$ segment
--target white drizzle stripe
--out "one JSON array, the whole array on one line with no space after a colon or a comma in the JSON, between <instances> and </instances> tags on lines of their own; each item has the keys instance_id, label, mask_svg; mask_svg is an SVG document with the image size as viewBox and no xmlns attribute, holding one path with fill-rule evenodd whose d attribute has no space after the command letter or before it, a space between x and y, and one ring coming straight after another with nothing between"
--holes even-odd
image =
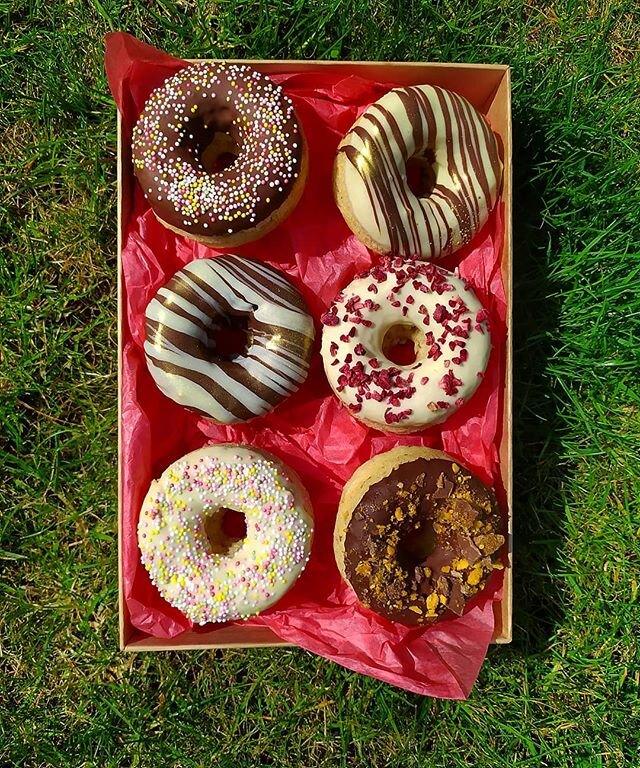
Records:
<instances>
[{"instance_id":1,"label":"white drizzle stripe","mask_svg":"<svg viewBox=\"0 0 640 768\"><path fill-rule=\"evenodd\" d=\"M267 299L252 286L257 284L244 274L243 296L244 302L231 293L228 297L229 303L235 309L249 311L253 306L257 306L254 312L256 318L262 323L280 326L299 333L305 333L309 326L309 319L291 304L292 310L281 304L278 296L267 286L263 287L267 295ZM216 265L216 271L219 277L232 283L239 278L221 265ZM253 285L249 285L250 281Z\"/></svg>"},{"instance_id":2,"label":"white drizzle stripe","mask_svg":"<svg viewBox=\"0 0 640 768\"><path fill-rule=\"evenodd\" d=\"M276 272L276 270L260 263L256 262L252 262L251 267L253 271L262 275L265 280L273 282L288 291L290 288L290 283L288 283L286 279ZM239 257L229 256L229 262L242 270L242 259Z\"/></svg>"},{"instance_id":3,"label":"white drizzle stripe","mask_svg":"<svg viewBox=\"0 0 640 768\"><path fill-rule=\"evenodd\" d=\"M285 374L299 384L303 382L306 377L308 366L308 362L299 357L291 357L285 350L281 350L281 354L285 359L280 360L280 366ZM251 350L250 355L268 364L270 363L272 357L267 349L261 343L257 343Z\"/></svg>"},{"instance_id":4,"label":"white drizzle stripe","mask_svg":"<svg viewBox=\"0 0 640 768\"><path fill-rule=\"evenodd\" d=\"M269 407L269 403L261 398L240 382L228 375L219 365L210 363L188 354L167 342L162 350L163 363L180 367L199 373L208 378L215 384L229 392L237 401L253 412L258 413L264 413ZM153 356L154 347L148 353Z\"/></svg>"},{"instance_id":5,"label":"white drizzle stripe","mask_svg":"<svg viewBox=\"0 0 640 768\"><path fill-rule=\"evenodd\" d=\"M248 270L243 272L243 278L246 282L251 284L255 288L259 295L265 292L268 294L267 298L274 303L278 305L293 311L297 315L299 315L299 310L294 304L288 301L277 292L272 284L274 281L265 282L269 278L265 275L262 282L251 276Z\"/></svg>"},{"instance_id":6,"label":"white drizzle stripe","mask_svg":"<svg viewBox=\"0 0 640 768\"><path fill-rule=\"evenodd\" d=\"M295 389L295 385L284 377L279 376L277 372L270 369L259 360L254 357L245 357L239 364L246 370L249 375L268 384L270 388L274 390L284 397L289 394Z\"/></svg>"},{"instance_id":7,"label":"white drizzle stripe","mask_svg":"<svg viewBox=\"0 0 640 768\"><path fill-rule=\"evenodd\" d=\"M154 320L162 326L167 326L179 331L190 335L202 341L206 341L206 332L200 327L188 319L174 312L168 306L161 304L155 297L150 303L147 308L146 316L148 320Z\"/></svg>"},{"instance_id":8,"label":"white drizzle stripe","mask_svg":"<svg viewBox=\"0 0 640 768\"><path fill-rule=\"evenodd\" d=\"M196 275L206 280L207 275L200 275L198 270L185 268L183 278L186 284L206 302L210 305L215 312L219 314L224 314L224 307L216 301L211 295L205 291L194 281L190 277L191 274Z\"/></svg>"},{"instance_id":9,"label":"white drizzle stripe","mask_svg":"<svg viewBox=\"0 0 640 768\"><path fill-rule=\"evenodd\" d=\"M206 326L209 321L209 315L205 313L199 308L190 302L182 299L182 297L172 292L167 291L166 286L162 286L157 293L154 299L165 306L174 304L195 318L199 320ZM160 301L161 298L165 301Z\"/></svg>"},{"instance_id":10,"label":"white drizzle stripe","mask_svg":"<svg viewBox=\"0 0 640 768\"><path fill-rule=\"evenodd\" d=\"M168 373L156 365L152 357L147 356L147 364L157 386L165 395L179 404L207 415L221 423L232 423L237 420L236 416L225 408L209 391L195 382L172 373Z\"/></svg>"}]
</instances>

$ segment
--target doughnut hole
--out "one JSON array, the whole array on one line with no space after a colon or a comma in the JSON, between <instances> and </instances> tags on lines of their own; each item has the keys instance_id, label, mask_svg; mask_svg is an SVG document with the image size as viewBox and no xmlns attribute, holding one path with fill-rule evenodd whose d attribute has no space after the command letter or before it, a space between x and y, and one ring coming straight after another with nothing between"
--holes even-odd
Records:
<instances>
[{"instance_id":1,"label":"doughnut hole","mask_svg":"<svg viewBox=\"0 0 640 768\"><path fill-rule=\"evenodd\" d=\"M201 152L200 157L202 164L207 172L213 174L218 173L231 167L235 162L240 152L238 145L230 134L218 131L214 131L207 144L203 143L204 148Z\"/></svg>"},{"instance_id":2,"label":"doughnut hole","mask_svg":"<svg viewBox=\"0 0 640 768\"><path fill-rule=\"evenodd\" d=\"M396 365L408 366L423 359L427 352L424 334L417 326L407 323L398 323L389 327L382 338L382 353L385 358Z\"/></svg>"},{"instance_id":3,"label":"doughnut hole","mask_svg":"<svg viewBox=\"0 0 640 768\"><path fill-rule=\"evenodd\" d=\"M436 184L435 155L434 150L428 149L421 154L409 158L406 164L406 173L407 183L411 191L416 197L423 198L428 197L432 192Z\"/></svg>"},{"instance_id":4,"label":"doughnut hole","mask_svg":"<svg viewBox=\"0 0 640 768\"><path fill-rule=\"evenodd\" d=\"M245 355L251 343L251 336L248 324L248 318L244 316L232 317L227 318L227 324L217 324L209 329L208 336L208 346L212 358L230 361L240 356Z\"/></svg>"},{"instance_id":5,"label":"doughnut hole","mask_svg":"<svg viewBox=\"0 0 640 768\"><path fill-rule=\"evenodd\" d=\"M205 533L213 553L225 556L237 550L246 537L247 532L246 519L244 514L238 511L224 507L221 507L205 517L204 524Z\"/></svg>"},{"instance_id":6,"label":"doughnut hole","mask_svg":"<svg viewBox=\"0 0 640 768\"><path fill-rule=\"evenodd\" d=\"M436 535L431 521L427 520L418 527L408 532L399 543L398 550L398 558L401 564L407 569L411 569L418 565L422 565L435 548L436 542Z\"/></svg>"}]
</instances>

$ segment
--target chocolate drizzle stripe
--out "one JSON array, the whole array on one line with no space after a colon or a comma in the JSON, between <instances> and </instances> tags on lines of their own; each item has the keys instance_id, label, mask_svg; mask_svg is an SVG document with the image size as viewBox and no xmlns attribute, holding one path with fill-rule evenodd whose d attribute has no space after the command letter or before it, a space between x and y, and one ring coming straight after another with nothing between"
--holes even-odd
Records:
<instances>
[{"instance_id":1,"label":"chocolate drizzle stripe","mask_svg":"<svg viewBox=\"0 0 640 768\"><path fill-rule=\"evenodd\" d=\"M236 289L230 280L225 279L218 266L214 267L210 262L207 266L211 274L199 276L191 273L193 278L201 288L209 294L216 302L221 304L227 311L231 312L236 309L245 310L251 307L251 303L244 296L240 286Z\"/></svg>"},{"instance_id":2,"label":"chocolate drizzle stripe","mask_svg":"<svg viewBox=\"0 0 640 768\"><path fill-rule=\"evenodd\" d=\"M447 150L447 160L449 175L458 186L459 192L459 196L452 192L450 199L458 198L462 203L456 211L457 216L460 220L461 230L469 229L471 226L471 204L466 190L464 184L464 179L456 162L456 154L454 151L454 132L452 126L452 119L447 102L447 99L442 89L437 89L437 95L442 112L445 125L445 131ZM458 138L461 136L458 128Z\"/></svg>"},{"instance_id":3,"label":"chocolate drizzle stripe","mask_svg":"<svg viewBox=\"0 0 640 768\"><path fill-rule=\"evenodd\" d=\"M451 241L453 237L453 233L449 225L444 212L440 203L432 192L430 199L431 207L425 207L425 219L432 219L435 223L438 229L439 245L440 249L444 248L446 243Z\"/></svg>"},{"instance_id":4,"label":"chocolate drizzle stripe","mask_svg":"<svg viewBox=\"0 0 640 768\"><path fill-rule=\"evenodd\" d=\"M251 392L261 398L266 406L265 411L281 397L286 396L291 390L283 386L280 382L276 381L272 373L260 361L250 360L246 356L240 360L231 361L219 364L225 374L236 381L241 382L248 373L251 377Z\"/></svg>"},{"instance_id":5,"label":"chocolate drizzle stripe","mask_svg":"<svg viewBox=\"0 0 640 768\"><path fill-rule=\"evenodd\" d=\"M422 115L418 108L417 92L411 88L406 89L398 89L396 92L405 110L408 119L412 127L414 146L414 152L418 148L424 146L424 135Z\"/></svg>"},{"instance_id":6,"label":"chocolate drizzle stripe","mask_svg":"<svg viewBox=\"0 0 640 768\"><path fill-rule=\"evenodd\" d=\"M365 178L365 183L372 185L374 194L380 206L387 235L390 239L392 250L397 250L401 244L403 250L408 252L411 247L404 227L396 227L394 223L401 219L398 203L399 175L392 162L385 154L379 142L367 130L364 126L354 126L353 132L358 135L363 144L368 145L371 156L370 163L372 170ZM382 168L382 172L377 172L373 170ZM397 187L395 193L393 186Z\"/></svg>"},{"instance_id":7,"label":"chocolate drizzle stripe","mask_svg":"<svg viewBox=\"0 0 640 768\"><path fill-rule=\"evenodd\" d=\"M260 355L256 353L255 347L246 357L247 361L253 361L261 366L271 374L272 380L283 392L287 393L295 391L299 382L282 370L282 368L277 369L273 367L265 360L260 358Z\"/></svg>"},{"instance_id":8,"label":"chocolate drizzle stripe","mask_svg":"<svg viewBox=\"0 0 640 768\"><path fill-rule=\"evenodd\" d=\"M371 108L372 112L374 110L378 110L388 123L394 138L400 149L402 155L407 157L408 153L407 148L400 128L393 114L388 110L377 103L374 103Z\"/></svg>"},{"instance_id":9,"label":"chocolate drizzle stripe","mask_svg":"<svg viewBox=\"0 0 640 768\"><path fill-rule=\"evenodd\" d=\"M273 281L269 280L270 276L262 276L256 271L254 272L251 268L242 269L242 278L245 283L258 293L263 299L288 310L299 311L298 307L288 301L281 295L282 291ZM238 280L240 277L239 271L229 266L225 267L218 267L231 274L234 279Z\"/></svg>"},{"instance_id":10,"label":"chocolate drizzle stripe","mask_svg":"<svg viewBox=\"0 0 640 768\"><path fill-rule=\"evenodd\" d=\"M304 379L309 365L307 351L308 346L304 341L303 337L300 337L300 343L286 342L280 346L278 363L286 369L293 378L298 377L302 380ZM272 356L271 348L269 344L270 339L264 338L256 339L255 352L264 359Z\"/></svg>"},{"instance_id":11,"label":"chocolate drizzle stripe","mask_svg":"<svg viewBox=\"0 0 640 768\"><path fill-rule=\"evenodd\" d=\"M452 188L437 184L432 193L433 197L439 196L442 200L446 202L456 218L461 224L461 231L465 231L466 228L470 227L471 223L468 207L458 194ZM453 232L447 222L447 232L448 236L452 236ZM443 220L446 220L443 213Z\"/></svg>"},{"instance_id":12,"label":"chocolate drizzle stripe","mask_svg":"<svg viewBox=\"0 0 640 768\"><path fill-rule=\"evenodd\" d=\"M487 182L485 170L478 153L477 135L474 133L473 122L470 118L464 104L461 100L457 105L457 109L464 127L466 140L463 145L467 163L470 168L469 185L476 218L476 230L481 227L483 207L489 209L491 205L483 206L484 191Z\"/></svg>"},{"instance_id":13,"label":"chocolate drizzle stripe","mask_svg":"<svg viewBox=\"0 0 640 768\"><path fill-rule=\"evenodd\" d=\"M173 378L177 376L189 381L193 385L202 389L207 398L212 398L218 407L224 411L235 420L245 420L254 415L251 410L244 406L224 388L216 384L210 377L180 366L170 363L163 359L152 356L147 353L147 357L154 366ZM210 416L214 415L221 420L217 411L213 413L211 408L202 409L197 406L190 406L197 408L199 412Z\"/></svg>"},{"instance_id":14,"label":"chocolate drizzle stripe","mask_svg":"<svg viewBox=\"0 0 640 768\"><path fill-rule=\"evenodd\" d=\"M182 298L181 282L188 277L184 272L179 275L175 275L166 285L159 289L154 298L166 307L172 308L177 305L186 312L198 319L206 329L210 321L211 309L209 298L203 297L205 301L196 303Z\"/></svg>"},{"instance_id":15,"label":"chocolate drizzle stripe","mask_svg":"<svg viewBox=\"0 0 640 768\"><path fill-rule=\"evenodd\" d=\"M378 133L382 139L382 146L380 146L380 155L389 179L395 188L397 199L404 209L408 225L410 235L412 239L408 246L413 254L419 247L419 237L417 225L410 197L407 193L407 187L404 173L400 173L394 158L393 149L390 142L388 134L384 129L382 122L376 117L370 114L368 118L377 129ZM383 110L385 115L390 115L389 111ZM390 231L394 231L390 222Z\"/></svg>"},{"instance_id":16,"label":"chocolate drizzle stripe","mask_svg":"<svg viewBox=\"0 0 640 768\"><path fill-rule=\"evenodd\" d=\"M347 159L361 176L369 201L376 226L378 231L382 231L382 224L378 213L379 207L377 200L374 196L374 192L370 184L366 181L366 177L362 172L358 165L359 161L363 160L364 156L358 149L350 145L339 146L338 152L344 153ZM371 165L369 160L365 159L364 164Z\"/></svg>"},{"instance_id":17,"label":"chocolate drizzle stripe","mask_svg":"<svg viewBox=\"0 0 640 768\"><path fill-rule=\"evenodd\" d=\"M373 184L374 190L382 209L384 224L391 243L392 250L396 251L401 247L404 252L410 252L412 247L409 238L410 231L395 224L402 219L399 203L404 206L406 194L402 188L401 178L394 163L388 138L382 130L378 131L384 142L384 146L363 128L355 127L354 132L361 133L361 140L369 142L372 156L371 162L372 168L383 168L382 173L372 173L367 178L369 183ZM377 126L380 122L374 117L368 116L372 123Z\"/></svg>"},{"instance_id":18,"label":"chocolate drizzle stripe","mask_svg":"<svg viewBox=\"0 0 640 768\"><path fill-rule=\"evenodd\" d=\"M274 336L278 336L278 350L281 357L290 359L298 368L308 366L307 354L309 345L309 335L289 330L283 333L283 329L271 324L263 323L255 319L251 322L251 330L255 343L263 346L271 356L274 343Z\"/></svg>"},{"instance_id":19,"label":"chocolate drizzle stripe","mask_svg":"<svg viewBox=\"0 0 640 768\"><path fill-rule=\"evenodd\" d=\"M206 335L208 324L199 317L196 313L196 308L186 302L184 302L188 309L183 306L183 302L179 302L163 296L159 292L149 305L147 312L147 316L160 322L170 319L171 315L175 315L177 322L189 329L192 334L199 337Z\"/></svg>"},{"instance_id":20,"label":"chocolate drizzle stripe","mask_svg":"<svg viewBox=\"0 0 640 768\"><path fill-rule=\"evenodd\" d=\"M213 395L215 399L220 400L220 393L223 389L231 399L254 413L264 413L269 407L270 401L255 391L255 381L251 380L251 389L249 389L249 381L244 381L245 377L234 365L231 369L232 373L228 373L228 366L233 364L222 361L216 363L205 361L187 354L183 348L174 348L170 342L166 339L162 353L162 361L167 365L166 372L171 372L197 383Z\"/></svg>"},{"instance_id":21,"label":"chocolate drizzle stripe","mask_svg":"<svg viewBox=\"0 0 640 768\"><path fill-rule=\"evenodd\" d=\"M217 260L215 264L217 276L231 288L233 281L242 281L242 293L239 298L243 305L239 307L231 302L232 308L244 311L247 304L252 307L257 317L273 317L275 311L278 315L278 324L292 331L302 332L309 326L309 318L292 303L281 297L263 282L257 283L249 276L243 273L242 275L228 268Z\"/></svg>"},{"instance_id":22,"label":"chocolate drizzle stripe","mask_svg":"<svg viewBox=\"0 0 640 768\"><path fill-rule=\"evenodd\" d=\"M154 319L147 318L146 323L146 338L149 339L151 344L159 349L166 349L168 341L174 348L182 350L190 356L203 360L207 360L209 356L207 352L206 346L201 340L187 332L175 329L165 323L161 323Z\"/></svg>"},{"instance_id":23,"label":"chocolate drizzle stripe","mask_svg":"<svg viewBox=\"0 0 640 768\"><path fill-rule=\"evenodd\" d=\"M465 111L472 135L469 142L468 146L472 156L472 164L475 176L481 188L486 208L490 209L492 204L487 173L487 168L482 153L480 138L478 135L477 122L473 117L467 104L461 104L461 108Z\"/></svg>"},{"instance_id":24,"label":"chocolate drizzle stripe","mask_svg":"<svg viewBox=\"0 0 640 768\"><path fill-rule=\"evenodd\" d=\"M260 276L263 281L267 280L271 283L279 286L290 299L294 298L300 303L300 307L304 310L304 305L298 293L291 290L292 286L289 282L272 267L266 264L255 262L250 262L234 255L229 255L226 260L243 274L254 273Z\"/></svg>"},{"instance_id":25,"label":"chocolate drizzle stripe","mask_svg":"<svg viewBox=\"0 0 640 768\"><path fill-rule=\"evenodd\" d=\"M457 156L461 160L462 170L458 169L458 174L465 197L469 213L473 220L472 227L477 229L479 222L479 210L477 198L473 191L473 176L469 166L467 151L467 140L468 136L466 119L459 107L459 102L456 100L449 99L452 112L458 127L457 136L458 151Z\"/></svg>"},{"instance_id":26,"label":"chocolate drizzle stripe","mask_svg":"<svg viewBox=\"0 0 640 768\"><path fill-rule=\"evenodd\" d=\"M414 142L414 152L433 151L433 147L427 145L424 139L425 133L423 123L426 118L427 124L426 136L431 138L430 144L433 144L435 137L435 121L431 105L425 95L419 89L411 89L414 116L415 125L419 126L419 141ZM438 229L438 249L442 243L442 235L438 216L434 216L429 207L422 204L421 208L429 245L432 251L436 245L432 223L435 222ZM416 136L414 127L414 138Z\"/></svg>"},{"instance_id":27,"label":"chocolate drizzle stripe","mask_svg":"<svg viewBox=\"0 0 640 768\"><path fill-rule=\"evenodd\" d=\"M175 284L170 283L169 286L172 290L172 299L175 301L183 298L195 306L201 309L202 313L210 319L213 313L221 315L225 313L228 309L221 297L215 298L212 293L206 290L198 279L198 276L189 272L187 268L182 271Z\"/></svg>"}]
</instances>

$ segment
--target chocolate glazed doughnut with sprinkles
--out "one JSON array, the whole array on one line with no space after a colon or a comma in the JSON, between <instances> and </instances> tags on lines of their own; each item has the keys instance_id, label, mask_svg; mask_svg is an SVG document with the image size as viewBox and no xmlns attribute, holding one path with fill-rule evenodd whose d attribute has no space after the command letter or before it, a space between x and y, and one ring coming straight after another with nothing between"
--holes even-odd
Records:
<instances>
[{"instance_id":1,"label":"chocolate glazed doughnut with sprinkles","mask_svg":"<svg viewBox=\"0 0 640 768\"><path fill-rule=\"evenodd\" d=\"M222 62L202 62L187 67L170 78L149 97L133 131L132 148L134 172L157 218L169 229L197 241L220 247L235 246L257 239L275 227L289 215L301 197L307 173L307 149L291 100L277 84L249 66Z\"/></svg>"},{"instance_id":2,"label":"chocolate glazed doughnut with sprinkles","mask_svg":"<svg viewBox=\"0 0 640 768\"><path fill-rule=\"evenodd\" d=\"M504 568L499 552L505 541L502 522L494 492L457 460L443 452L421 447L399 447L371 459L356 470L343 489L334 532L334 547L337 564L343 577L355 592L359 602L387 619L408 625L428 625L446 616L462 615L468 601L482 590L494 570Z\"/></svg>"},{"instance_id":3,"label":"chocolate glazed doughnut with sprinkles","mask_svg":"<svg viewBox=\"0 0 640 768\"><path fill-rule=\"evenodd\" d=\"M162 392L178 403L220 424L238 423L267 413L298 388L306 379L315 331L313 321L300 294L282 275L268 265L234 255L194 260L176 273L157 293L146 309L146 337L144 349L149 371ZM223 350L222 344L235 329L240 343Z\"/></svg>"},{"instance_id":4,"label":"chocolate glazed doughnut with sprinkles","mask_svg":"<svg viewBox=\"0 0 640 768\"><path fill-rule=\"evenodd\" d=\"M470 241L485 223L496 202L501 184L502 170L496 138L484 116L460 95L439 87L422 85L392 90L368 108L360 117L339 145L334 172L334 189L337 204L350 228L366 246L380 253L408 257L437 258L445 256ZM411 168L417 181L417 193L413 191L409 181Z\"/></svg>"}]
</instances>

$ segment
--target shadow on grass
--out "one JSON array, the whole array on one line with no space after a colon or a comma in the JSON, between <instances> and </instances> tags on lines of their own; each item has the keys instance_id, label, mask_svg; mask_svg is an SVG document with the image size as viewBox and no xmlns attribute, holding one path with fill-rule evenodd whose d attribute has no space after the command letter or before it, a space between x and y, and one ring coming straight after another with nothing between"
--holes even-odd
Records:
<instances>
[{"instance_id":1,"label":"shadow on grass","mask_svg":"<svg viewBox=\"0 0 640 768\"><path fill-rule=\"evenodd\" d=\"M514 401L513 405L514 455L514 610L513 649L532 654L546 647L563 613L561 592L557 575L558 557L563 541L561 484L563 479L560 414L546 372L558 333L559 301L548 272L558 249L557 235L543 224L544 201L554 195L541 171L547 156L544 126L531 124L526 114L513 114L513 143L514 195L513 199L514 291L513 337L514 345Z\"/></svg>"}]
</instances>

